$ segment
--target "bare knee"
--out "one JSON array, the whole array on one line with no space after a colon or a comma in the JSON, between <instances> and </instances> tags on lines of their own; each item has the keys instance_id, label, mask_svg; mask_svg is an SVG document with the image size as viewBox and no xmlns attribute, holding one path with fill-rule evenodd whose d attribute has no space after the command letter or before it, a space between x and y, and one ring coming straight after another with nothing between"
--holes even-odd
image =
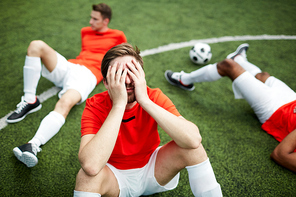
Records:
<instances>
[{"instance_id":1,"label":"bare knee","mask_svg":"<svg viewBox=\"0 0 296 197\"><path fill-rule=\"evenodd\" d=\"M228 76L228 72L229 74L234 68L234 61L231 59L226 59L222 61L217 63L217 69L220 75L223 76Z\"/></svg>"},{"instance_id":2,"label":"bare knee","mask_svg":"<svg viewBox=\"0 0 296 197\"><path fill-rule=\"evenodd\" d=\"M226 59L222 61L218 63L217 62L217 67L218 73L222 76L227 76L231 79L233 80L246 71L237 63L234 60L230 59Z\"/></svg>"},{"instance_id":3,"label":"bare knee","mask_svg":"<svg viewBox=\"0 0 296 197\"><path fill-rule=\"evenodd\" d=\"M208 158L205 150L201 143L200 144L197 148L191 149L187 149L181 148L177 145L175 143L175 148L176 154L178 158L177 160L180 162L180 166L182 166L182 168L200 163L204 161Z\"/></svg>"},{"instance_id":4,"label":"bare knee","mask_svg":"<svg viewBox=\"0 0 296 197\"><path fill-rule=\"evenodd\" d=\"M208 157L206 152L201 143L199 147L195 149L191 149L187 150L185 149L181 152L183 152L183 158L185 162L186 160L186 166L189 166L194 165L200 163L201 163L207 159ZM194 157L195 155L195 159Z\"/></svg>"},{"instance_id":5,"label":"bare knee","mask_svg":"<svg viewBox=\"0 0 296 197\"><path fill-rule=\"evenodd\" d=\"M76 103L73 103L71 99L65 98L63 98L59 100L56 104L54 111L55 111L61 114L66 118L71 109Z\"/></svg>"},{"instance_id":6,"label":"bare knee","mask_svg":"<svg viewBox=\"0 0 296 197\"><path fill-rule=\"evenodd\" d=\"M164 185L168 183L173 177L175 177L178 172L188 166L192 166L201 163L207 159L208 158L205 150L202 145L202 144L197 148L191 149L187 149L179 147L174 141L170 141L170 142L161 147L157 155L155 166L155 175L156 179L160 185Z\"/></svg>"},{"instance_id":7,"label":"bare knee","mask_svg":"<svg viewBox=\"0 0 296 197\"><path fill-rule=\"evenodd\" d=\"M28 56L37 57L41 57L42 52L43 48L46 44L46 43L41 40L33 40L35 41L31 41L27 50L27 54Z\"/></svg>"},{"instance_id":8,"label":"bare knee","mask_svg":"<svg viewBox=\"0 0 296 197\"><path fill-rule=\"evenodd\" d=\"M259 73L255 76L256 78L264 83L265 83L265 82L270 76L270 74L266 72L261 72L263 73Z\"/></svg>"},{"instance_id":9,"label":"bare knee","mask_svg":"<svg viewBox=\"0 0 296 197\"><path fill-rule=\"evenodd\" d=\"M68 89L62 96L56 104L54 111L55 111L61 114L66 118L72 107L78 103L81 99L81 95L80 94L77 90L72 89Z\"/></svg>"}]
</instances>

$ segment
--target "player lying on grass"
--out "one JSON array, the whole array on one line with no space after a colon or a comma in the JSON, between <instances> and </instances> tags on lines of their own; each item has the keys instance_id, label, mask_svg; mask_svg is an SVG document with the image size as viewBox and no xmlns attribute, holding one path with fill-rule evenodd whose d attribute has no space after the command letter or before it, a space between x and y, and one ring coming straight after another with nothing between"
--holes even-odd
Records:
<instances>
[{"instance_id":1,"label":"player lying on grass","mask_svg":"<svg viewBox=\"0 0 296 197\"><path fill-rule=\"evenodd\" d=\"M81 166L77 176L74 196L135 196L148 195L174 189L178 183L180 169L186 168L189 174L190 187L195 196L222 196L221 188L216 179L208 157L201 143L201 137L197 126L181 116L169 98L162 93L160 89L152 89L147 87L143 68L143 61L138 50L127 44L122 44L112 48L106 54L102 62L102 69L103 81L107 91L95 95L87 100L81 122L81 142L78 156ZM163 146L159 147L160 139L157 129L159 125L173 140Z\"/></svg>"},{"instance_id":2,"label":"player lying on grass","mask_svg":"<svg viewBox=\"0 0 296 197\"><path fill-rule=\"evenodd\" d=\"M111 8L105 4L93 5L93 9L91 12L90 27L85 27L81 29L81 35L82 49L79 55L76 59L67 60L44 42L39 40L32 41L27 50L27 54L23 71L24 73L24 94L14 113L7 118L7 123L13 123L21 121L27 114L37 111L42 107L36 95L36 90L41 73L46 78L62 89L59 93L59 99L55 106L54 110L47 115L42 121L34 137L28 143L13 149L14 154L18 159L29 167L35 166L38 162L37 153L41 151L40 146L45 144L49 140L58 132L65 122L65 120L72 107L85 101L88 96L99 82L103 79L100 70L101 62L105 53L114 46L126 42L126 37L122 31L107 28L112 16Z\"/></svg>"},{"instance_id":3,"label":"player lying on grass","mask_svg":"<svg viewBox=\"0 0 296 197\"><path fill-rule=\"evenodd\" d=\"M248 44L243 44L238 47L236 51L228 55L227 59L215 64L210 64L190 73L166 71L165 76L170 84L189 90L195 85L193 83L214 81L219 79L224 76L228 77L233 81L232 85L235 96L236 99L243 98L247 101L254 111L262 125L262 129L271 135L281 143L274 149L270 157L279 164L296 173L296 93L283 82L266 72L262 72L259 68L247 60L246 52L249 46Z\"/></svg>"}]
</instances>

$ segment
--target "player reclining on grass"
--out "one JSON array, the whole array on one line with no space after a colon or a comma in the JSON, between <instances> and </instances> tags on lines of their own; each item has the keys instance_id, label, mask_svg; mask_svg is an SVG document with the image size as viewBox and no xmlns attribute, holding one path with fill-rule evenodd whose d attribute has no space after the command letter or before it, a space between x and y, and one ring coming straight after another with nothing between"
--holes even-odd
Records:
<instances>
[{"instance_id":1,"label":"player reclining on grass","mask_svg":"<svg viewBox=\"0 0 296 197\"><path fill-rule=\"evenodd\" d=\"M81 36L82 50L76 59L67 60L48 45L42 41L32 41L28 48L24 68L24 94L14 113L7 118L7 123L13 123L21 121L27 114L37 111L42 107L36 95L36 91L42 69L42 76L53 82L57 86L63 88L59 93L59 99L53 111L48 114L42 121L34 137L28 143L13 149L14 154L18 159L29 167L35 166L38 162L37 153L41 151L40 146L45 144L48 141L57 133L64 124L67 116L73 106L84 102L95 87L102 79L100 69L100 65L104 55L110 48L119 44L126 42L126 38L123 32L118 30L109 29L108 25L111 19L112 12L110 7L105 4L93 5L93 9L91 13L90 27L85 27L81 29Z\"/></svg>"},{"instance_id":2,"label":"player reclining on grass","mask_svg":"<svg viewBox=\"0 0 296 197\"><path fill-rule=\"evenodd\" d=\"M222 196L221 188L216 179L208 157L201 143L201 137L197 126L181 116L169 98L162 93L160 89L152 89L147 87L143 68L143 60L138 51L128 44L120 44L107 52L102 62L102 72L104 85L108 91L97 94L87 100L81 122L81 141L78 158L82 167L77 175L74 196L135 196L148 195L174 189L178 183L180 169L187 168L191 190L195 196L217 197ZM159 125L173 140L163 146L159 147L160 139L157 129Z\"/></svg>"},{"instance_id":3,"label":"player reclining on grass","mask_svg":"<svg viewBox=\"0 0 296 197\"><path fill-rule=\"evenodd\" d=\"M236 99L243 98L247 101L254 111L262 125L262 129L271 135L280 142L280 143L271 154L271 158L279 164L296 173L296 93L284 83L266 72L262 72L259 68L247 60L246 52L249 46L248 44L243 44L238 47L236 51L228 55L227 59L215 64L210 64L190 73L166 71L165 76L168 82L181 88L187 90L192 90L195 82L207 82L217 80L224 76L229 77L233 82L232 86Z\"/></svg>"}]
</instances>

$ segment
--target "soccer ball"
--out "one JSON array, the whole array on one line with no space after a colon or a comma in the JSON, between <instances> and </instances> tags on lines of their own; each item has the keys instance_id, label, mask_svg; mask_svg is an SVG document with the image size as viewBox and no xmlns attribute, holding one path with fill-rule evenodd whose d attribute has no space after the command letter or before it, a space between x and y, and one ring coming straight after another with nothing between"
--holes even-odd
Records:
<instances>
[{"instance_id":1,"label":"soccer ball","mask_svg":"<svg viewBox=\"0 0 296 197\"><path fill-rule=\"evenodd\" d=\"M196 43L190 50L189 55L192 62L196 64L205 64L211 60L212 55L211 51L211 47L208 44L204 43Z\"/></svg>"}]
</instances>

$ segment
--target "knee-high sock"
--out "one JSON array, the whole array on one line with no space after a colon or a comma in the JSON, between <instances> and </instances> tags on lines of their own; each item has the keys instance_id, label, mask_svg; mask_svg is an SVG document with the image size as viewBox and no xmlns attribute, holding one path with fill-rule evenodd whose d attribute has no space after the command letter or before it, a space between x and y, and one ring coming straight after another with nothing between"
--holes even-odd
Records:
<instances>
[{"instance_id":1,"label":"knee-high sock","mask_svg":"<svg viewBox=\"0 0 296 197\"><path fill-rule=\"evenodd\" d=\"M74 190L74 197L100 197L102 196L98 193L94 193L88 192L78 191Z\"/></svg>"},{"instance_id":2,"label":"knee-high sock","mask_svg":"<svg viewBox=\"0 0 296 197\"><path fill-rule=\"evenodd\" d=\"M199 82L206 82L215 81L223 77L218 73L217 66L217 64L210 64L201 68L190 73L186 73L182 74L181 79L182 83L187 85L188 84Z\"/></svg>"},{"instance_id":3,"label":"knee-high sock","mask_svg":"<svg viewBox=\"0 0 296 197\"><path fill-rule=\"evenodd\" d=\"M253 64L249 62L248 61L246 58L240 55L239 55L235 57L234 60L236 62L242 66L245 70L249 72L254 76L257 74L262 72L260 68Z\"/></svg>"},{"instance_id":4,"label":"knee-high sock","mask_svg":"<svg viewBox=\"0 0 296 197\"><path fill-rule=\"evenodd\" d=\"M29 103L34 103L36 99L36 91L37 87L41 74L41 59L38 57L32 57L26 56L25 60L25 64L23 70L24 90L24 99Z\"/></svg>"},{"instance_id":5,"label":"knee-high sock","mask_svg":"<svg viewBox=\"0 0 296 197\"><path fill-rule=\"evenodd\" d=\"M186 168L188 172L190 185L192 191L194 195L195 196L216 197L221 197L222 195L221 187L220 186L217 182L211 165L209 159L207 159L207 160L199 164L192 166L187 166Z\"/></svg>"},{"instance_id":6,"label":"knee-high sock","mask_svg":"<svg viewBox=\"0 0 296 197\"><path fill-rule=\"evenodd\" d=\"M38 146L43 145L48 141L56 134L57 134L65 122L65 118L60 114L54 111L52 111L42 120L38 129L35 135L29 142L30 143L34 143Z\"/></svg>"}]
</instances>

